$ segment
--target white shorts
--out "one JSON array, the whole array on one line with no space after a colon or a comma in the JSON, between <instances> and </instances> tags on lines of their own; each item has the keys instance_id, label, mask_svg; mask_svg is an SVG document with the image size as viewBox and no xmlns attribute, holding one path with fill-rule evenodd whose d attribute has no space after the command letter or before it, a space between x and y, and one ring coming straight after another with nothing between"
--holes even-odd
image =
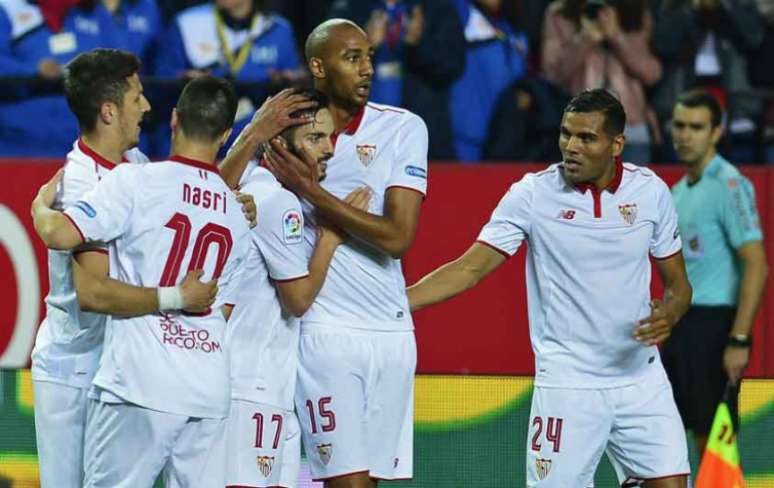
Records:
<instances>
[{"instance_id":1,"label":"white shorts","mask_svg":"<svg viewBox=\"0 0 774 488\"><path fill-rule=\"evenodd\" d=\"M242 400L232 400L226 427L226 487L249 487L262 488L271 487L294 488L298 485L300 465L300 435L298 421L294 413L271 406Z\"/></svg>"},{"instance_id":2,"label":"white shorts","mask_svg":"<svg viewBox=\"0 0 774 488\"><path fill-rule=\"evenodd\" d=\"M303 326L300 341L298 380L295 400L306 453L315 481L351 474L367 472L371 478L389 480L411 478L413 473L413 403L414 375L416 364L416 344L413 331L399 332L378 332L347 329L343 331L322 326L314 328Z\"/></svg>"},{"instance_id":3,"label":"white shorts","mask_svg":"<svg viewBox=\"0 0 774 488\"><path fill-rule=\"evenodd\" d=\"M85 472L84 488L152 488L159 473L163 473L164 487L169 488L203 488L222 487L225 483L225 447L225 419L202 419L152 410L127 403L108 403L92 399L86 429L84 462Z\"/></svg>"},{"instance_id":4,"label":"white shorts","mask_svg":"<svg viewBox=\"0 0 774 488\"><path fill-rule=\"evenodd\" d=\"M75 387L49 381L33 380L34 398L34 416L41 488L81 488L83 484L83 456L84 434L87 416L88 399L87 397L88 389Z\"/></svg>"},{"instance_id":5,"label":"white shorts","mask_svg":"<svg viewBox=\"0 0 774 488\"><path fill-rule=\"evenodd\" d=\"M545 488L590 487L602 454L605 450L621 481L643 480L687 474L690 472L685 432L673 398L672 388L664 374L629 386L605 389L574 389L534 387L527 442L527 487Z\"/></svg>"}]
</instances>

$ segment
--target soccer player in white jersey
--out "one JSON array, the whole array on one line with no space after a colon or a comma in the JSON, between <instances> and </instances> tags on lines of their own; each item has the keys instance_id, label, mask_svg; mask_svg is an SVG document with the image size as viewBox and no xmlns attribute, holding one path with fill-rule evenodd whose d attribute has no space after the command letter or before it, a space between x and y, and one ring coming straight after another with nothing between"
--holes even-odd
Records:
<instances>
[{"instance_id":1,"label":"soccer player in white jersey","mask_svg":"<svg viewBox=\"0 0 774 488\"><path fill-rule=\"evenodd\" d=\"M527 283L530 335L537 362L527 447L527 487L591 487L598 462L606 449L623 485L653 488L685 488L689 467L684 431L656 345L664 340L690 304L691 290L686 274L674 206L667 185L650 170L619 161L624 142L625 113L619 101L603 89L584 91L568 103L562 119L559 144L564 160L540 172L528 174L510 187L473 245L459 258L436 269L407 290L413 311L447 299L471 288L516 252L522 243L527 240ZM651 257L655 263L665 287L663 301L650 299Z\"/></svg>"},{"instance_id":2,"label":"soccer player in white jersey","mask_svg":"<svg viewBox=\"0 0 774 488\"><path fill-rule=\"evenodd\" d=\"M242 191L254 195L258 208L258 226L251 231L251 244L237 301L230 319L227 343L230 352L232 376L232 402L228 421L226 487L295 487L299 478L301 437L294 407L300 317L307 311L323 284L335 249L343 240L339 232L324 226L318 226L318 236L312 256L308 260L303 243L303 213L298 197L281 186L271 172L252 161L239 183ZM287 129L280 136L290 150L297 154L302 150L317 161L320 180L324 178L327 162L333 154L332 142L333 121L324 95L315 91L300 94L315 105L290 114L295 118L312 115L310 122ZM357 190L348 200L352 204L364 209L368 202L368 193Z\"/></svg>"},{"instance_id":3,"label":"soccer player in white jersey","mask_svg":"<svg viewBox=\"0 0 774 488\"><path fill-rule=\"evenodd\" d=\"M228 413L230 391L228 355L225 348L227 311L222 305L233 303L248 245L248 227L235 197L219 175L213 160L230 133L237 105L233 88L224 80L206 76L187 83L172 114L173 154L167 161L143 165L121 165L102 178L100 184L62 212L49 209L53 197L52 184L45 185L33 203L33 216L36 229L50 249L71 249L85 242L109 242L112 277L137 286L160 286L162 296L174 291L186 270L203 269L205 278L218 281L219 290L212 308L198 314L152 314L136 317L111 316L107 321L104 350L95 379L92 401L86 427L84 462L86 487L151 487L157 475L162 471L166 487L224 487L223 422Z\"/></svg>"},{"instance_id":4,"label":"soccer player in white jersey","mask_svg":"<svg viewBox=\"0 0 774 488\"><path fill-rule=\"evenodd\" d=\"M349 20L333 19L318 25L306 42L306 56L315 87L329 97L335 129L333 158L328 162L327 177L319 183L314 158L295 156L274 139L265 160L283 184L305 200L307 224L313 220L312 209L353 237L336 249L327 278L312 307L302 318L296 407L313 476L330 488L376 486L379 479L394 480L413 476L413 392L416 346L400 260L414 239L420 207L427 187L427 128L417 115L399 108L368 103L373 72L372 49L363 30ZM359 187L368 187L372 194L368 211L359 210L341 199ZM314 225L307 225L305 240L308 254L316 237Z\"/></svg>"},{"instance_id":5,"label":"soccer player in white jersey","mask_svg":"<svg viewBox=\"0 0 774 488\"><path fill-rule=\"evenodd\" d=\"M70 251L49 250L48 259L50 288L46 301L46 316L39 329L32 355L32 373L34 390L36 436L41 484L43 488L81 488L83 481L83 437L86 420L87 392L97 368L101 351L105 315L83 311L132 315L151 313L159 309L157 289L135 287L109 278L107 247L104 243L89 243ZM78 120L81 134L68 155L54 207L61 209L74 204L120 162L143 163L148 159L135 147L139 141L140 121L150 107L142 92L142 86L138 77L139 61L132 53L111 49L97 49L79 55L67 65L65 72L65 93L72 111ZM215 284L202 284L196 279L199 272L191 272L181 287L185 306L192 310L206 309L215 293Z\"/></svg>"}]
</instances>

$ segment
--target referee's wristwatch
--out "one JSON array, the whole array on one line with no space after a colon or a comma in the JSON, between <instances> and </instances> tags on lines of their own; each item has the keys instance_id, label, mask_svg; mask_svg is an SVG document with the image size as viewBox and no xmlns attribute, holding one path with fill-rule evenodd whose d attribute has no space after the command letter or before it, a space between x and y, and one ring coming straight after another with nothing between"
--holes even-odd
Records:
<instances>
[{"instance_id":1,"label":"referee's wristwatch","mask_svg":"<svg viewBox=\"0 0 774 488\"><path fill-rule=\"evenodd\" d=\"M748 335L740 334L733 334L729 336L728 342L728 346L740 348L751 348L752 344L752 337Z\"/></svg>"}]
</instances>

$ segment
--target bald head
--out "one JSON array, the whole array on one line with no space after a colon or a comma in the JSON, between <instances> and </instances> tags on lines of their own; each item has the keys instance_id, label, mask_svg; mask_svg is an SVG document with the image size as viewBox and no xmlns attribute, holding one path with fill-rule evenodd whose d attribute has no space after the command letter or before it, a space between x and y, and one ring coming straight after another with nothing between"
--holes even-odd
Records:
<instances>
[{"instance_id":1,"label":"bald head","mask_svg":"<svg viewBox=\"0 0 774 488\"><path fill-rule=\"evenodd\" d=\"M320 58L324 56L332 41L336 39L339 34L353 30L357 31L366 37L365 33L358 25L351 21L346 19L337 18L328 20L318 25L309 35L305 44L305 54L307 61L315 57Z\"/></svg>"}]
</instances>

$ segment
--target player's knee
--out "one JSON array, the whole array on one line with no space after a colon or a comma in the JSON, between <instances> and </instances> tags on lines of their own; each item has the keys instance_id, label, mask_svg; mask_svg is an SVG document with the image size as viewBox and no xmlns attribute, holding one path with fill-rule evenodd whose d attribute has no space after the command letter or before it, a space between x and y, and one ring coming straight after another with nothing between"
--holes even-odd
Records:
<instances>
[{"instance_id":1,"label":"player's knee","mask_svg":"<svg viewBox=\"0 0 774 488\"><path fill-rule=\"evenodd\" d=\"M647 481L643 484L643 488L687 488L687 476L683 475L679 476L676 476L654 480Z\"/></svg>"},{"instance_id":2,"label":"player's knee","mask_svg":"<svg viewBox=\"0 0 774 488\"><path fill-rule=\"evenodd\" d=\"M377 485L377 480L371 479L368 472L364 472L344 476L331 480L325 481L325 488L375 488Z\"/></svg>"}]
</instances>

